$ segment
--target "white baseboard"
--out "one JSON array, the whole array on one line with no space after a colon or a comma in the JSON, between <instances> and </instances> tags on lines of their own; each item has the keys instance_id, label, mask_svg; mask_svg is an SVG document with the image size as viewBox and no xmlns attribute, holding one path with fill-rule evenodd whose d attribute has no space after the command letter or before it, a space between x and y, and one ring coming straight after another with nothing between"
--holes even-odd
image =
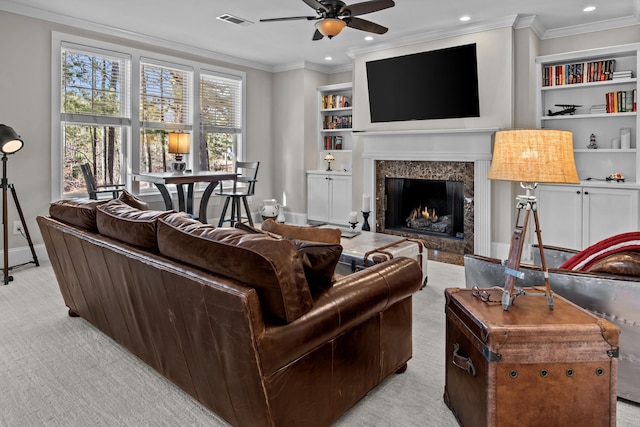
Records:
<instances>
[{"instance_id":1,"label":"white baseboard","mask_svg":"<svg viewBox=\"0 0 640 427\"><path fill-rule=\"evenodd\" d=\"M24 264L31 263L34 261L31 251L29 246L23 246L9 249L9 266L10 268ZM34 248L36 255L38 261L48 261L49 259L44 244L36 244ZM3 251L0 251L1 256L4 260L4 255Z\"/></svg>"}]
</instances>

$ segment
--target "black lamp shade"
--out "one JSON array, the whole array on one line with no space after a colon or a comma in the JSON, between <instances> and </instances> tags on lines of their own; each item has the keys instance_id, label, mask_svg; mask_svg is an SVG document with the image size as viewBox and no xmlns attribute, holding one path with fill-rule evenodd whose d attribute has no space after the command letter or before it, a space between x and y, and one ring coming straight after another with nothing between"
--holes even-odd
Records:
<instances>
[{"instance_id":1,"label":"black lamp shade","mask_svg":"<svg viewBox=\"0 0 640 427\"><path fill-rule=\"evenodd\" d=\"M18 151L23 147L24 143L20 136L15 132L13 128L3 124L0 124L0 151L5 154L12 154Z\"/></svg>"}]
</instances>

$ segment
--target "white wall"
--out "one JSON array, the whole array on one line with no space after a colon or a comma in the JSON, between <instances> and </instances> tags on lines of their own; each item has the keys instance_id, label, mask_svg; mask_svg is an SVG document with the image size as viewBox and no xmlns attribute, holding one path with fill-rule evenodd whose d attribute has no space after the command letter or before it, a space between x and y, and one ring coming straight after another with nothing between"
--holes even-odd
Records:
<instances>
[{"instance_id":1,"label":"white wall","mask_svg":"<svg viewBox=\"0 0 640 427\"><path fill-rule=\"evenodd\" d=\"M42 249L42 240L35 219L37 215L47 214L51 196L51 123L51 32L56 31L110 42L238 70L246 72L247 90L247 111L246 154L248 159L261 160L261 171L256 200L273 197L273 181L270 171L274 170L272 128L274 121L272 114L273 80L272 73L160 47L144 44L0 11L0 52L3 62L0 72L0 86L2 97L0 104L0 122L13 127L22 137L25 142L24 148L10 157L8 164L8 178L15 186L32 239L40 253ZM19 220L13 201L9 196L9 248L23 248L28 245L22 237L11 235L13 221ZM209 215L210 219L218 217L220 205L218 201L212 201ZM10 258L10 266L19 263L16 259Z\"/></svg>"}]
</instances>

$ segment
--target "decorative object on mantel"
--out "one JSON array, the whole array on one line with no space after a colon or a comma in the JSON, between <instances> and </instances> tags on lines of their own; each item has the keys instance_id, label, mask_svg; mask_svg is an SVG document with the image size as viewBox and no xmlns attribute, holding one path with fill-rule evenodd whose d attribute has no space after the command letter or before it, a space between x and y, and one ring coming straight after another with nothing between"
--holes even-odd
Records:
<instances>
[{"instance_id":1,"label":"decorative object on mantel","mask_svg":"<svg viewBox=\"0 0 640 427\"><path fill-rule=\"evenodd\" d=\"M324 156L324 161L327 162L327 167L326 171L332 171L331 167L331 163L335 160L335 158L331 153L327 153L325 157Z\"/></svg>"},{"instance_id":2,"label":"decorative object on mantel","mask_svg":"<svg viewBox=\"0 0 640 427\"><path fill-rule=\"evenodd\" d=\"M357 212L353 211L351 213L350 211L349 223L351 224L351 228L354 230L355 230L357 223L358 225Z\"/></svg>"},{"instance_id":3,"label":"decorative object on mantel","mask_svg":"<svg viewBox=\"0 0 640 427\"><path fill-rule=\"evenodd\" d=\"M589 149L597 149L596 137L595 134L592 133L590 136L590 141L587 147Z\"/></svg>"},{"instance_id":4,"label":"decorative object on mantel","mask_svg":"<svg viewBox=\"0 0 640 427\"><path fill-rule=\"evenodd\" d=\"M503 310L508 310L516 296L528 294L519 288L514 295L515 280L523 274L519 271L530 211L533 212L542 268L545 279L545 293L549 309L553 309L554 305L544 253L537 211L537 201L533 191L539 183L580 183L575 165L571 132L558 130L542 129L533 129L529 130L512 130L496 132L492 163L487 177L492 180L520 181L521 187L526 190L526 194L517 196L517 212L515 229L512 237L505 271L506 279L502 299ZM519 220L523 209L525 213L524 220L521 225Z\"/></svg>"},{"instance_id":5,"label":"decorative object on mantel","mask_svg":"<svg viewBox=\"0 0 640 427\"><path fill-rule=\"evenodd\" d=\"M362 207L363 221L362 230L365 231L370 231L370 226L368 222L368 218L370 215L371 210L370 209L370 195L365 193L364 195L363 193L363 202Z\"/></svg>"}]
</instances>

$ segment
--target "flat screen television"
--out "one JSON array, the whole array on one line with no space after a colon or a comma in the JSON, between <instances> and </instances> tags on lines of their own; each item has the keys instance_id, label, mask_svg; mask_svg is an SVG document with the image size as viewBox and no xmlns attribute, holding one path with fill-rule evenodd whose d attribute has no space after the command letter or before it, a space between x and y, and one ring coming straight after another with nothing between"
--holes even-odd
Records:
<instances>
[{"instance_id":1,"label":"flat screen television","mask_svg":"<svg viewBox=\"0 0 640 427\"><path fill-rule=\"evenodd\" d=\"M367 62L366 66L371 123L417 120L480 117L479 105L476 43Z\"/></svg>"}]
</instances>

